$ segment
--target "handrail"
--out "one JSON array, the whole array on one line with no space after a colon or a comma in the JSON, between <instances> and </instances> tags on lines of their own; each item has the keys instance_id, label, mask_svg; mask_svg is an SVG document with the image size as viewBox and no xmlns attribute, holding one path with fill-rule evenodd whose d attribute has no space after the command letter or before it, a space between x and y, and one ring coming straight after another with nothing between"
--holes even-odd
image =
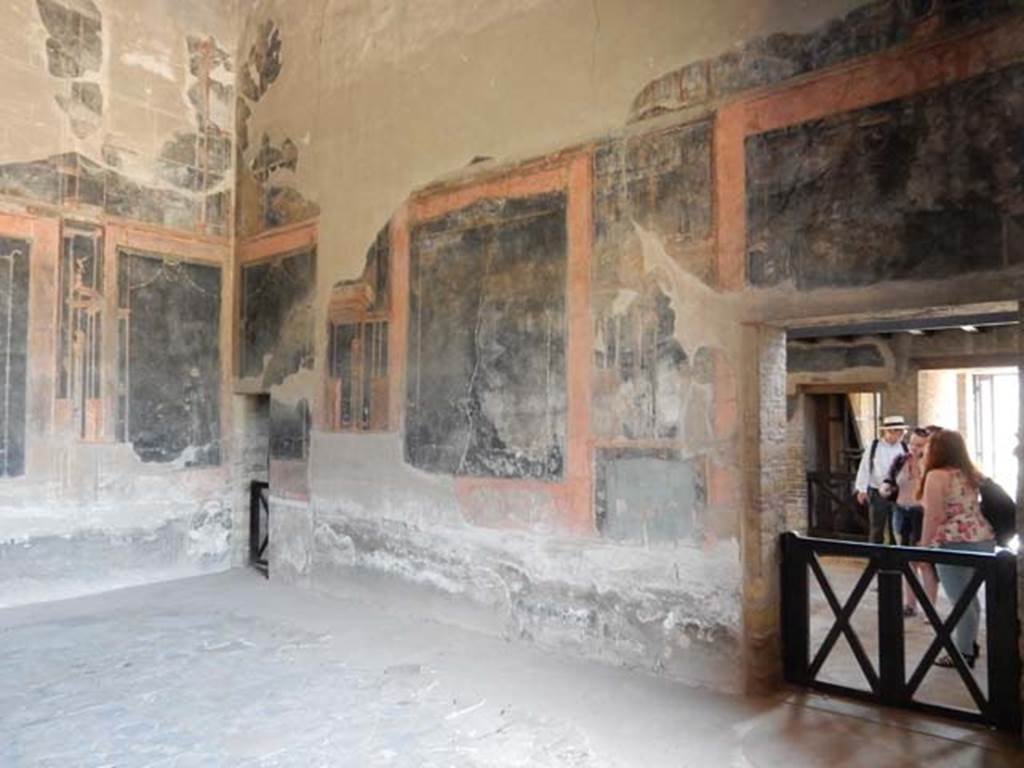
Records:
<instances>
[{"instance_id":1,"label":"handrail","mask_svg":"<svg viewBox=\"0 0 1024 768\"><path fill-rule=\"evenodd\" d=\"M813 543L813 548L816 553L834 556L868 558L879 552L890 554L894 552L899 553L900 559L910 562L924 562L983 568L992 567L992 562L1000 557L1014 558L1013 553L1003 548L993 552L968 552L949 549L883 545L821 537L810 537L794 532L783 535L793 536L800 540Z\"/></svg>"}]
</instances>

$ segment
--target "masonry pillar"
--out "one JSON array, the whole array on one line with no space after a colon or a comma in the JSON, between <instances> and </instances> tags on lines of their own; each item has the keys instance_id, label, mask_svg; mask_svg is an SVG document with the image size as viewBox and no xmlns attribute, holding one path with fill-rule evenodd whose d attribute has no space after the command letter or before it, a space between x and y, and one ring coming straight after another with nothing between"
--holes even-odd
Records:
<instances>
[{"instance_id":1,"label":"masonry pillar","mask_svg":"<svg viewBox=\"0 0 1024 768\"><path fill-rule=\"evenodd\" d=\"M786 432L787 436L786 461L786 492L785 496L786 512L785 529L806 533L809 525L806 471L806 440L808 399L806 394L798 390L795 394L789 395L786 402L787 418Z\"/></svg>"},{"instance_id":2,"label":"masonry pillar","mask_svg":"<svg viewBox=\"0 0 1024 768\"><path fill-rule=\"evenodd\" d=\"M1016 531L1024 531L1024 302L1019 302L1017 334L1018 346L1019 409L1018 418L1018 475ZM1018 588L1017 592L1018 602L1018 625L1024 628L1024 535L1021 535L1022 545L1018 551L1017 566ZM1024 660L1024 631L1018 638L1021 657ZM1024 708L1024 682L1021 687L1022 708Z\"/></svg>"},{"instance_id":3,"label":"masonry pillar","mask_svg":"<svg viewBox=\"0 0 1024 768\"><path fill-rule=\"evenodd\" d=\"M784 330L765 326L747 326L743 336L745 369L743 394L744 422L743 437L744 505L741 535L744 572L743 597L745 686L749 693L772 691L780 685L782 677L780 634L779 536L786 528L787 452L786 386L786 350Z\"/></svg>"}]
</instances>

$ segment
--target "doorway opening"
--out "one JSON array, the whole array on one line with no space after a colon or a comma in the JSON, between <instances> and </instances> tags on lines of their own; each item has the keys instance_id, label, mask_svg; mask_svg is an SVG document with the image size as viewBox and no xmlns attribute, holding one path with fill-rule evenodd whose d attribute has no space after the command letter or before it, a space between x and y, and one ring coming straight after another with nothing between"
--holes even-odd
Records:
<instances>
[{"instance_id":1,"label":"doorway opening","mask_svg":"<svg viewBox=\"0 0 1024 768\"><path fill-rule=\"evenodd\" d=\"M838 392L813 390L805 392L804 449L808 520L808 531L811 535L832 538L865 540L868 532L868 514L851 493L859 462L866 445L870 444L877 421L881 416L881 394L876 391L860 391Z\"/></svg>"},{"instance_id":2,"label":"doorway opening","mask_svg":"<svg viewBox=\"0 0 1024 768\"><path fill-rule=\"evenodd\" d=\"M784 555L783 617L788 680L810 687L1003 727L1019 724L1020 712L1016 558L1008 551L967 553L931 548L926 550L867 544L868 512L855 501L855 480L861 457L878 435L882 418L897 415L913 426L936 425L961 432L975 465L1016 497L1018 484L1019 332L1017 310L966 314L950 309L927 317L854 321L789 330L787 338L787 422L790 468L804 471L806 496L787 502L787 520L810 535L787 534ZM958 585L952 576L930 593L929 574L953 566L972 575L969 585ZM954 644L955 629L965 615L975 623L972 652Z\"/></svg>"},{"instance_id":3,"label":"doorway opening","mask_svg":"<svg viewBox=\"0 0 1024 768\"><path fill-rule=\"evenodd\" d=\"M237 475L240 481L239 503L242 508L248 510L249 541L247 559L248 564L260 570L269 577L269 566L266 556L269 539L269 471L270 449L270 396L265 393L236 395L236 412L240 429L239 471Z\"/></svg>"}]
</instances>

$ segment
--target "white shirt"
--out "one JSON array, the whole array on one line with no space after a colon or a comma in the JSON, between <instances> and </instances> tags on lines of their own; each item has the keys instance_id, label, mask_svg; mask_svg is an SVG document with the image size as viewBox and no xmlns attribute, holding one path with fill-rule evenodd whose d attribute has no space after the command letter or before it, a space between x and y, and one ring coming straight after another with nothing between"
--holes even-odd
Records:
<instances>
[{"instance_id":1,"label":"white shirt","mask_svg":"<svg viewBox=\"0 0 1024 768\"><path fill-rule=\"evenodd\" d=\"M887 476L894 459L905 451L900 441L890 445L884 439L879 439L875 453L874 462L870 469L868 466L871 454L871 443L864 450L856 478L855 487L856 492L865 492L870 488L879 489Z\"/></svg>"}]
</instances>

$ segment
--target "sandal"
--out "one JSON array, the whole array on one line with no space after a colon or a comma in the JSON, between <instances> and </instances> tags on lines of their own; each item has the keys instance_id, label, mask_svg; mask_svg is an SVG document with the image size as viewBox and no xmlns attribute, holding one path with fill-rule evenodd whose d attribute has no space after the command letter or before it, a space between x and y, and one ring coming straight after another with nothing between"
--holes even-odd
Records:
<instances>
[{"instance_id":1,"label":"sandal","mask_svg":"<svg viewBox=\"0 0 1024 768\"><path fill-rule=\"evenodd\" d=\"M970 654L961 654L965 662L969 669L973 669L980 651L978 644L976 642L973 647L974 652ZM945 668L955 668L955 662L947 652L934 661L934 665Z\"/></svg>"}]
</instances>

